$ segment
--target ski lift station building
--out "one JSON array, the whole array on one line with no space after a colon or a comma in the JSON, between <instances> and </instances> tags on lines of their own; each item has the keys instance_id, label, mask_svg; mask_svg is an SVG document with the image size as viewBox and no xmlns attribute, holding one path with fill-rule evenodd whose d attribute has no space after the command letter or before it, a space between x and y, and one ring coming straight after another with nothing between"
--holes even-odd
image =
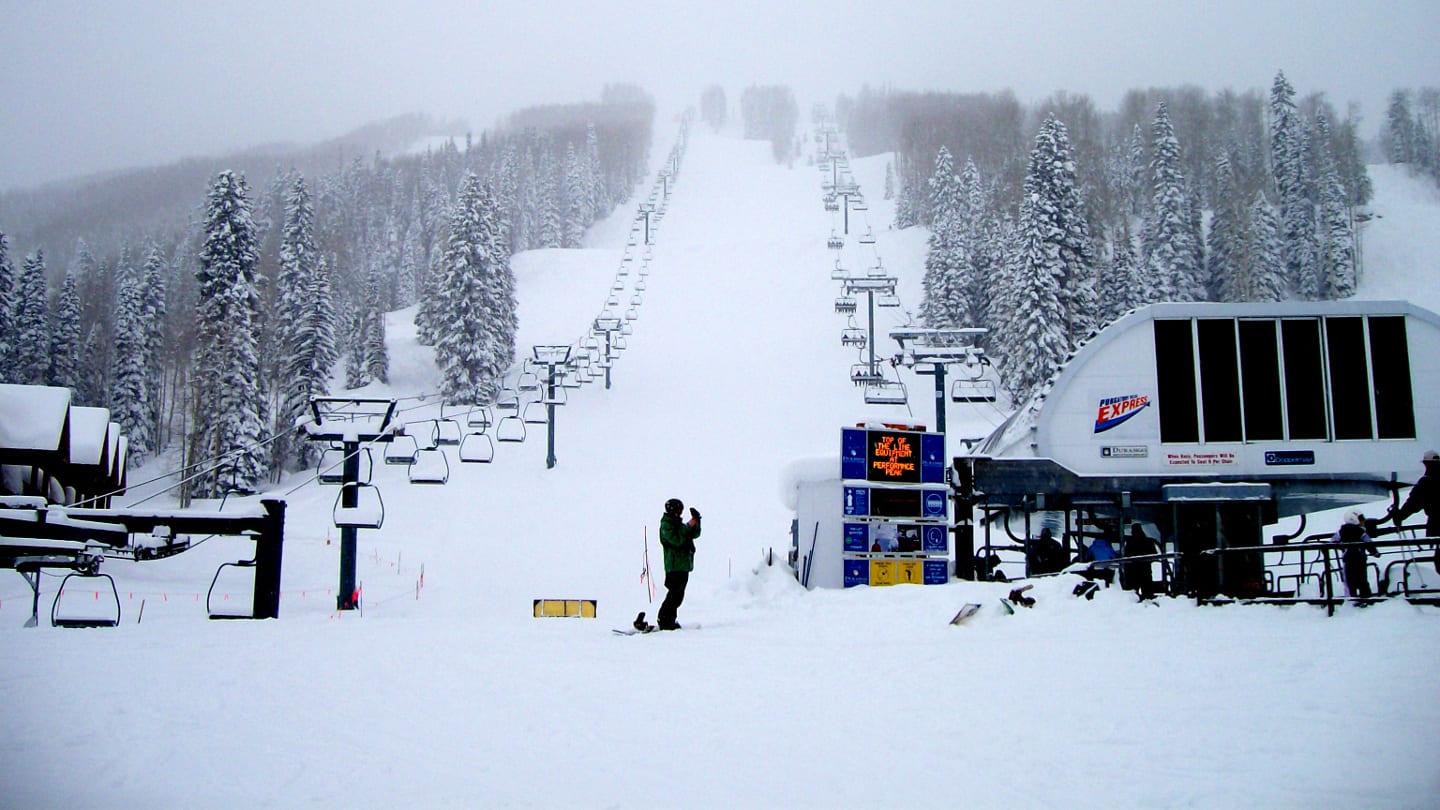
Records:
<instances>
[{"instance_id":1,"label":"ski lift station building","mask_svg":"<svg viewBox=\"0 0 1440 810\"><path fill-rule=\"evenodd\" d=\"M1085 536L1117 537L1128 522L1141 521L1168 547L1178 551L1263 544L1262 527L1278 518L1383 499L1419 478L1423 451L1440 448L1440 315L1405 302L1348 300L1323 302L1153 304L1121 317L1076 350L1042 391L967 455L952 456L951 480L955 576L970 578L976 550L1029 537L1032 519L1053 528L1072 551ZM811 565L818 572L827 569L820 541ZM803 556L812 542L802 530L798 545ZM802 512L798 524L826 523ZM816 576L816 585L835 578Z\"/></svg>"}]
</instances>

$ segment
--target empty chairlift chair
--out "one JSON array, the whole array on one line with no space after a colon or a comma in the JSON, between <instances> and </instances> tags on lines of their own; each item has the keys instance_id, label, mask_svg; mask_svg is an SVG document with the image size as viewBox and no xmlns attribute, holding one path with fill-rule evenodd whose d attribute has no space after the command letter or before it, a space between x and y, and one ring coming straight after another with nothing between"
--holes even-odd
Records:
<instances>
[{"instance_id":1,"label":"empty chairlift chair","mask_svg":"<svg viewBox=\"0 0 1440 810\"><path fill-rule=\"evenodd\" d=\"M865 233L858 238L859 244L871 245L875 244L876 240L871 229L867 226Z\"/></svg>"},{"instance_id":2,"label":"empty chairlift chair","mask_svg":"<svg viewBox=\"0 0 1440 810\"><path fill-rule=\"evenodd\" d=\"M467 426L473 431L482 433L489 429L494 423L494 414L489 406L481 405L473 408L467 416Z\"/></svg>"},{"instance_id":3,"label":"empty chairlift chair","mask_svg":"<svg viewBox=\"0 0 1440 810\"><path fill-rule=\"evenodd\" d=\"M420 449L415 461L409 468L409 481L413 484L444 484L448 481L449 471L448 460L443 450L439 448Z\"/></svg>"},{"instance_id":4,"label":"empty chairlift chair","mask_svg":"<svg viewBox=\"0 0 1440 810\"><path fill-rule=\"evenodd\" d=\"M519 408L519 398L517 390L509 388L502 388L496 402L495 406L496 412L518 412Z\"/></svg>"},{"instance_id":5,"label":"empty chairlift chair","mask_svg":"<svg viewBox=\"0 0 1440 810\"><path fill-rule=\"evenodd\" d=\"M841 250L844 246L844 239L832 231L832 233L827 240L827 245L829 249L836 250Z\"/></svg>"},{"instance_id":6,"label":"empty chairlift chair","mask_svg":"<svg viewBox=\"0 0 1440 810\"><path fill-rule=\"evenodd\" d=\"M331 446L324 450L317 465L317 479L320 484L331 485L341 485L344 481L345 453L343 447ZM359 481L369 481L372 477L373 459L368 446L360 446L359 451Z\"/></svg>"},{"instance_id":7,"label":"empty chairlift chair","mask_svg":"<svg viewBox=\"0 0 1440 810\"><path fill-rule=\"evenodd\" d=\"M52 605L51 618L51 627L72 628L116 627L121 621L121 605L113 578L96 570L77 570L63 577ZM87 582L93 589L86 589Z\"/></svg>"},{"instance_id":8,"label":"empty chairlift chair","mask_svg":"<svg viewBox=\"0 0 1440 810\"><path fill-rule=\"evenodd\" d=\"M523 421L528 424L533 424L542 425L548 423L548 417L547 408L544 402L539 400L526 403L523 412Z\"/></svg>"},{"instance_id":9,"label":"empty chairlift chair","mask_svg":"<svg viewBox=\"0 0 1440 810\"><path fill-rule=\"evenodd\" d=\"M864 395L865 403L873 405L903 405L907 403L906 390L901 382L880 380L866 385Z\"/></svg>"},{"instance_id":10,"label":"empty chairlift chair","mask_svg":"<svg viewBox=\"0 0 1440 810\"><path fill-rule=\"evenodd\" d=\"M854 314L857 309L857 304L856 300L853 296L845 295L837 298L835 302L834 309L837 314Z\"/></svg>"},{"instance_id":11,"label":"empty chairlift chair","mask_svg":"<svg viewBox=\"0 0 1440 810\"><path fill-rule=\"evenodd\" d=\"M952 384L950 393L952 402L965 403L992 403L996 401L996 387L994 381L986 378L977 378L975 379L956 379Z\"/></svg>"},{"instance_id":12,"label":"empty chairlift chair","mask_svg":"<svg viewBox=\"0 0 1440 810\"><path fill-rule=\"evenodd\" d=\"M511 414L500 418L495 427L495 438L497 442L514 443L524 442L526 438L526 428L524 420L517 414Z\"/></svg>"},{"instance_id":13,"label":"empty chairlift chair","mask_svg":"<svg viewBox=\"0 0 1440 810\"><path fill-rule=\"evenodd\" d=\"M494 458L495 447L493 441L488 433L480 432L472 432L465 435L458 449L458 455L461 463L491 463Z\"/></svg>"},{"instance_id":14,"label":"empty chairlift chair","mask_svg":"<svg viewBox=\"0 0 1440 810\"><path fill-rule=\"evenodd\" d=\"M435 420L432 432L432 446L455 446L459 444L462 438L462 432L459 422L452 418L442 418Z\"/></svg>"},{"instance_id":15,"label":"empty chairlift chair","mask_svg":"<svg viewBox=\"0 0 1440 810\"><path fill-rule=\"evenodd\" d=\"M391 441L385 445L384 454L384 462L389 465L407 465L411 464L418 449L418 443L413 436L406 434L400 434L393 437Z\"/></svg>"},{"instance_id":16,"label":"empty chairlift chair","mask_svg":"<svg viewBox=\"0 0 1440 810\"><path fill-rule=\"evenodd\" d=\"M217 568L206 596L207 614L211 620L240 619L254 619L253 603L255 559L223 563ZM232 592L241 598L231 599ZM219 599L215 594L219 587Z\"/></svg>"},{"instance_id":17,"label":"empty chairlift chair","mask_svg":"<svg viewBox=\"0 0 1440 810\"><path fill-rule=\"evenodd\" d=\"M332 509L332 521L337 528L367 529L379 529L383 524L385 512L383 500L378 489L374 484L361 482L351 482L342 485ZM347 506L343 503L349 493L353 493L354 506ZM434 450L421 452L439 452Z\"/></svg>"}]
</instances>

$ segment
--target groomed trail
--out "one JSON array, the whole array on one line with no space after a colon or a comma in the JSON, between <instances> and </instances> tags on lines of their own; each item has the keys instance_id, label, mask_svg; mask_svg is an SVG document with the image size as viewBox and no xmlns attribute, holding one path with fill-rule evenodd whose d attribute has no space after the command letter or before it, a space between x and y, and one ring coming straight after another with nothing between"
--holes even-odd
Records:
<instances>
[{"instance_id":1,"label":"groomed trail","mask_svg":"<svg viewBox=\"0 0 1440 810\"><path fill-rule=\"evenodd\" d=\"M1440 702L1423 674L1440 667L1438 612L1397 603L1339 613L1267 607L1202 608L1174 599L1146 608L1114 588L1080 601L1063 578L1035 586L1036 607L1005 616L997 604L1012 586L977 583L805 593L783 567L760 564L764 548L783 561L791 516L778 493L784 467L797 459L838 454L839 427L863 419L912 418L906 410L865 407L846 377L856 352L840 347L827 214L816 168L776 166L767 145L695 128L654 247L643 305L608 392L596 384L574 391L557 418L557 468L546 470L543 425L487 465L452 464L445 487L407 485L403 468L375 464L387 511L383 529L359 533L364 616L334 612L337 553L330 521L334 489L303 485L290 496L280 621L208 622L196 601L218 563L249 555L249 542L219 538L166 562L107 566L123 592L149 600L142 625L127 598L124 625L107 631L20 630L29 598L17 576L0 582L1 805L20 807L1139 807L1427 807L1440 800ZM586 249L517 255L522 345L574 341L604 304L642 191L629 207L593 229ZM639 577L646 531L658 576L657 521L666 498L680 497L705 515L695 574L681 616L704 630L619 639L610 632L651 607ZM855 162L886 268L899 275L902 302L915 307L926 236L920 229L890 232L882 156ZM392 383L365 393L408 397L435 388L434 369L404 310L389 318ZM596 598L598 619L532 619L533 598ZM952 435L973 435L998 416L952 410ZM1440 203L1405 201L1406 210L1440 233ZM983 608L961 628L946 624L966 602ZM656 134L657 166L674 134L662 123ZM912 384L915 422L932 421ZM415 417L437 415L433 402L407 404ZM1382 176L1381 195L1404 179Z\"/></svg>"}]
</instances>

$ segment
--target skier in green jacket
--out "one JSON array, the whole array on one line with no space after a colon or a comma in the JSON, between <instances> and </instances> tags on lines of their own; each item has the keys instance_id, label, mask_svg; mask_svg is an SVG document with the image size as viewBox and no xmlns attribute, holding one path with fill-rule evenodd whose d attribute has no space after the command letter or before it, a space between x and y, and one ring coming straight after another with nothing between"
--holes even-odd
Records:
<instances>
[{"instance_id":1,"label":"skier in green jacket","mask_svg":"<svg viewBox=\"0 0 1440 810\"><path fill-rule=\"evenodd\" d=\"M658 627L662 630L675 630L681 627L676 621L676 615L684 597L689 575L693 568L695 548L694 539L701 534L700 515L694 507L689 510L690 521L682 523L681 516L685 505L678 499L672 498L666 502L660 524L659 537L663 548L666 595L658 614Z\"/></svg>"}]
</instances>

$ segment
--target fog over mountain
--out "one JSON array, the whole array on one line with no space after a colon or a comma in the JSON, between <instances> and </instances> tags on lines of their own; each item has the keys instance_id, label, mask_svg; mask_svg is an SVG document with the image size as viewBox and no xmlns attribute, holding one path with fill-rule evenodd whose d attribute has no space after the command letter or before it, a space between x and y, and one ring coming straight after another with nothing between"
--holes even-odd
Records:
<instances>
[{"instance_id":1,"label":"fog over mountain","mask_svg":"<svg viewBox=\"0 0 1440 810\"><path fill-rule=\"evenodd\" d=\"M788 83L806 101L829 101L866 83L915 90L997 91L1009 88L1023 101L1036 101L1057 90L1088 94L1108 109L1131 87L1197 85L1210 90L1264 88L1279 68L1299 87L1322 89L1338 109L1359 101L1368 137L1378 130L1389 91L1428 84L1440 73L1440 14L1425 0L1356 4L1333 0L1250 3L1110 2L1101 5L1053 3L799 1L780 3L743 0L721 3L418 2L399 7L382 2L257 2L221 6L148 1L111 4L0 2L0 191L98 172L219 154L273 142L321 142L375 121L410 112L466 121L477 134L520 107L593 98L606 82L632 82L652 92L662 108L692 103L705 84Z\"/></svg>"}]
</instances>

